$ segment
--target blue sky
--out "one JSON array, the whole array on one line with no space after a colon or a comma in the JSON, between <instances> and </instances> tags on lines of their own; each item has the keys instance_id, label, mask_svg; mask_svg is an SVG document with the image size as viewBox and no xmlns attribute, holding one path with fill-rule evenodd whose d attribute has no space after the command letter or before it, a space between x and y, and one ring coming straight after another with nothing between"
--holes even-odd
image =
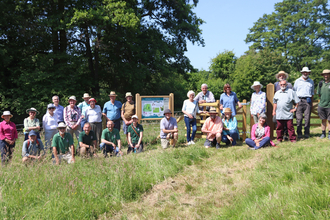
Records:
<instances>
[{"instance_id":1,"label":"blue sky","mask_svg":"<svg viewBox=\"0 0 330 220\"><path fill-rule=\"evenodd\" d=\"M210 63L211 59L217 56L217 55L225 50L231 50L235 53L236 57L240 57L244 52L248 50L248 46L244 41L248 33L248 29L251 28L256 21L265 14L269 14L273 12L275 3L282 2L278 0L199 0L197 7L193 10L199 18L203 19L206 23L201 26L202 31L202 35L205 41L205 47L199 46L197 44L192 45L189 41L186 55L190 60L192 65L199 70L209 70Z\"/></svg>"}]
</instances>

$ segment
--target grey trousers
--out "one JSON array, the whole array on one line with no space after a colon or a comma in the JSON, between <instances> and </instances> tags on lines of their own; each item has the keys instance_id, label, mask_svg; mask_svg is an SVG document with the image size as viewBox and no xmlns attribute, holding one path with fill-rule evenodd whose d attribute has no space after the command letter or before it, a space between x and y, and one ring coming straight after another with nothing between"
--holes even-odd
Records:
<instances>
[{"instance_id":1,"label":"grey trousers","mask_svg":"<svg viewBox=\"0 0 330 220\"><path fill-rule=\"evenodd\" d=\"M93 130L95 134L97 139L97 145L98 147L101 141L102 127L102 122L90 122L92 132Z\"/></svg>"},{"instance_id":2,"label":"grey trousers","mask_svg":"<svg viewBox=\"0 0 330 220\"><path fill-rule=\"evenodd\" d=\"M312 103L307 103L306 99L301 99L301 100L296 111L297 130L297 136L302 135L302 125L303 117L305 122L304 129L304 134L306 135L310 135L310 117L311 113Z\"/></svg>"}]
</instances>

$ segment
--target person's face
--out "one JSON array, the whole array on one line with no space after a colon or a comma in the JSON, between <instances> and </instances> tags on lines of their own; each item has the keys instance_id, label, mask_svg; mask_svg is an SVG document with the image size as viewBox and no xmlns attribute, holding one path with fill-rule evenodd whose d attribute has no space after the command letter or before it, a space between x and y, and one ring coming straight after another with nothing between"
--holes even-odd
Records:
<instances>
[{"instance_id":1,"label":"person's face","mask_svg":"<svg viewBox=\"0 0 330 220\"><path fill-rule=\"evenodd\" d=\"M116 97L117 96L110 96L110 99L113 103L115 101Z\"/></svg>"},{"instance_id":2,"label":"person's face","mask_svg":"<svg viewBox=\"0 0 330 220\"><path fill-rule=\"evenodd\" d=\"M54 97L53 99L53 103L56 105L58 105L59 101L59 98L58 97Z\"/></svg>"},{"instance_id":3,"label":"person's face","mask_svg":"<svg viewBox=\"0 0 330 220\"><path fill-rule=\"evenodd\" d=\"M256 85L258 86L254 86L255 90L256 91L260 91L261 87L260 85Z\"/></svg>"},{"instance_id":4,"label":"person's face","mask_svg":"<svg viewBox=\"0 0 330 220\"><path fill-rule=\"evenodd\" d=\"M112 130L114 126L114 123L111 121L107 123L107 128L110 130Z\"/></svg>"},{"instance_id":5,"label":"person's face","mask_svg":"<svg viewBox=\"0 0 330 220\"><path fill-rule=\"evenodd\" d=\"M230 112L225 112L227 113L224 113L226 118L230 118L231 114Z\"/></svg>"},{"instance_id":6,"label":"person's face","mask_svg":"<svg viewBox=\"0 0 330 220\"><path fill-rule=\"evenodd\" d=\"M34 111L29 111L29 116L32 118L34 118L36 114L36 112Z\"/></svg>"},{"instance_id":7,"label":"person's face","mask_svg":"<svg viewBox=\"0 0 330 220\"><path fill-rule=\"evenodd\" d=\"M202 89L203 94L206 94L208 89L206 86L204 86L200 89Z\"/></svg>"},{"instance_id":8,"label":"person's face","mask_svg":"<svg viewBox=\"0 0 330 220\"><path fill-rule=\"evenodd\" d=\"M51 114L53 114L53 113L55 109L56 108L50 108L48 109Z\"/></svg>"},{"instance_id":9,"label":"person's face","mask_svg":"<svg viewBox=\"0 0 330 220\"><path fill-rule=\"evenodd\" d=\"M189 95L189 99L192 100L193 100L195 96L194 95L193 93Z\"/></svg>"},{"instance_id":10,"label":"person's face","mask_svg":"<svg viewBox=\"0 0 330 220\"><path fill-rule=\"evenodd\" d=\"M286 80L286 75L284 74L280 74L278 77L280 81Z\"/></svg>"},{"instance_id":11,"label":"person's face","mask_svg":"<svg viewBox=\"0 0 330 220\"><path fill-rule=\"evenodd\" d=\"M10 115L4 115L3 117L6 122L9 122L11 117Z\"/></svg>"},{"instance_id":12,"label":"person's face","mask_svg":"<svg viewBox=\"0 0 330 220\"><path fill-rule=\"evenodd\" d=\"M230 93L231 91L231 87L227 87L226 89L226 93Z\"/></svg>"},{"instance_id":13,"label":"person's face","mask_svg":"<svg viewBox=\"0 0 330 220\"><path fill-rule=\"evenodd\" d=\"M83 98L86 103L88 103L89 98Z\"/></svg>"},{"instance_id":14,"label":"person's face","mask_svg":"<svg viewBox=\"0 0 330 220\"><path fill-rule=\"evenodd\" d=\"M165 115L166 119L168 119L169 120L171 116L171 113L166 113Z\"/></svg>"},{"instance_id":15,"label":"person's face","mask_svg":"<svg viewBox=\"0 0 330 220\"><path fill-rule=\"evenodd\" d=\"M126 99L129 103L130 102L132 101L132 96L127 96Z\"/></svg>"},{"instance_id":16,"label":"person's face","mask_svg":"<svg viewBox=\"0 0 330 220\"><path fill-rule=\"evenodd\" d=\"M330 79L330 74L323 74L323 76L326 82L327 81Z\"/></svg>"},{"instance_id":17,"label":"person's face","mask_svg":"<svg viewBox=\"0 0 330 220\"><path fill-rule=\"evenodd\" d=\"M30 137L29 135L29 140L34 143L35 142L37 137L35 136L37 135L31 135Z\"/></svg>"},{"instance_id":18,"label":"person's face","mask_svg":"<svg viewBox=\"0 0 330 220\"><path fill-rule=\"evenodd\" d=\"M138 119L137 118L133 118L133 123L136 123L134 124L138 123Z\"/></svg>"},{"instance_id":19,"label":"person's face","mask_svg":"<svg viewBox=\"0 0 330 220\"><path fill-rule=\"evenodd\" d=\"M281 89L284 90L286 89L287 85L286 81L281 81L280 84Z\"/></svg>"},{"instance_id":20,"label":"person's face","mask_svg":"<svg viewBox=\"0 0 330 220\"><path fill-rule=\"evenodd\" d=\"M73 107L75 106L76 102L75 100L70 99L69 102L70 106Z\"/></svg>"},{"instance_id":21,"label":"person's face","mask_svg":"<svg viewBox=\"0 0 330 220\"><path fill-rule=\"evenodd\" d=\"M83 129L87 135L88 133L89 135L89 133L91 129L90 125L89 124L85 124L83 128Z\"/></svg>"},{"instance_id":22,"label":"person's face","mask_svg":"<svg viewBox=\"0 0 330 220\"><path fill-rule=\"evenodd\" d=\"M308 77L310 73L308 72L302 72L303 79L304 77L305 79L308 78Z\"/></svg>"},{"instance_id":23,"label":"person's face","mask_svg":"<svg viewBox=\"0 0 330 220\"><path fill-rule=\"evenodd\" d=\"M262 126L266 121L267 120L261 117L259 118L259 122Z\"/></svg>"},{"instance_id":24,"label":"person's face","mask_svg":"<svg viewBox=\"0 0 330 220\"><path fill-rule=\"evenodd\" d=\"M210 113L210 117L211 119L215 119L216 118L216 114L212 113Z\"/></svg>"},{"instance_id":25,"label":"person's face","mask_svg":"<svg viewBox=\"0 0 330 220\"><path fill-rule=\"evenodd\" d=\"M94 108L95 107L95 103L96 102L92 101L90 103L91 108Z\"/></svg>"},{"instance_id":26,"label":"person's face","mask_svg":"<svg viewBox=\"0 0 330 220\"><path fill-rule=\"evenodd\" d=\"M65 132L65 128L59 128L59 132L62 136Z\"/></svg>"}]
</instances>

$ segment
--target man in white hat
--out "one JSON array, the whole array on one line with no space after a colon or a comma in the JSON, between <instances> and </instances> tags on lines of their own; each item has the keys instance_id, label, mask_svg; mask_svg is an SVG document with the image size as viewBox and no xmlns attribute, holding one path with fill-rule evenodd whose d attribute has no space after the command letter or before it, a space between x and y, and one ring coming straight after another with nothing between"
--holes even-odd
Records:
<instances>
[{"instance_id":1,"label":"man in white hat","mask_svg":"<svg viewBox=\"0 0 330 220\"><path fill-rule=\"evenodd\" d=\"M87 108L90 106L89 103L88 104L90 98L91 98L88 93L84 93L83 97L81 97L85 100L84 101L78 104L78 108L80 108L82 117L81 123L80 124L82 129L84 126L84 124L88 121L85 118L85 113Z\"/></svg>"},{"instance_id":2,"label":"man in white hat","mask_svg":"<svg viewBox=\"0 0 330 220\"><path fill-rule=\"evenodd\" d=\"M58 133L54 135L52 142L53 153L54 161L57 165L63 160L67 161L69 163L74 163L75 161L75 154L74 156L75 149L73 143L73 139L71 134L67 133L66 132L66 125L64 122L60 122L57 127L59 131Z\"/></svg>"},{"instance_id":3,"label":"man in white hat","mask_svg":"<svg viewBox=\"0 0 330 220\"><path fill-rule=\"evenodd\" d=\"M120 123L121 113L122 103L116 100L116 93L113 91L111 91L109 95L110 99L110 101L106 102L104 105L103 112L102 114L106 117L107 121L113 121L114 123L114 127L120 131Z\"/></svg>"},{"instance_id":4,"label":"man in white hat","mask_svg":"<svg viewBox=\"0 0 330 220\"><path fill-rule=\"evenodd\" d=\"M14 150L16 140L18 137L17 131L16 129L16 125L12 122L10 120L13 115L9 112L11 111L4 111L2 116L0 117L4 119L0 124L0 142L1 158L2 166L8 159L10 160L12 156L12 154Z\"/></svg>"},{"instance_id":5,"label":"man in white hat","mask_svg":"<svg viewBox=\"0 0 330 220\"><path fill-rule=\"evenodd\" d=\"M166 116L161 120L160 125L160 131L161 145L163 149L164 149L168 148L171 139L173 139L173 143L172 147L175 147L176 143L178 139L178 128L176 119L173 116L172 118L172 113L170 109L166 109L164 112L164 116Z\"/></svg>"},{"instance_id":6,"label":"man in white hat","mask_svg":"<svg viewBox=\"0 0 330 220\"><path fill-rule=\"evenodd\" d=\"M142 125L138 123L138 117L137 115L133 115L132 117L133 123L129 126L127 130L128 132L128 140L129 146L127 152L128 153L130 153L132 150L134 153L138 153L142 152L143 148L143 141L142 143L143 135L143 127Z\"/></svg>"},{"instance_id":7,"label":"man in white hat","mask_svg":"<svg viewBox=\"0 0 330 220\"><path fill-rule=\"evenodd\" d=\"M321 126L322 130L322 134L320 137L321 139L326 137L326 130L327 120L328 122L328 129L329 131L328 138L330 141L330 71L329 69L325 69L321 74L324 78L325 79L320 81L317 87L317 93L320 97L320 101L318 107L318 114L322 122Z\"/></svg>"},{"instance_id":8,"label":"man in white hat","mask_svg":"<svg viewBox=\"0 0 330 220\"><path fill-rule=\"evenodd\" d=\"M256 91L252 94L251 99L250 112L253 117L254 121L254 123L257 123L260 114L265 113L266 109L266 93L261 91L261 87L262 89L263 85L261 85L259 81L255 81L253 85L250 88Z\"/></svg>"},{"instance_id":9,"label":"man in white hat","mask_svg":"<svg viewBox=\"0 0 330 220\"><path fill-rule=\"evenodd\" d=\"M218 113L214 107L211 107L208 113L211 116L207 118L204 123L201 131L207 135L206 139L204 144L205 148L210 148L212 143L213 144L217 146L215 147L219 150L222 137L221 134L223 130L223 123L221 117L218 116Z\"/></svg>"},{"instance_id":10,"label":"man in white hat","mask_svg":"<svg viewBox=\"0 0 330 220\"><path fill-rule=\"evenodd\" d=\"M134 115L135 115L136 110L135 109L135 102L133 101L133 97L131 93L132 92L127 92L125 96L125 97L127 101L122 105L121 116L122 120L123 118L123 129L125 136L126 134L127 143L129 143L128 140L128 134L127 130L130 125L132 124L133 120L131 117Z\"/></svg>"},{"instance_id":11,"label":"man in white hat","mask_svg":"<svg viewBox=\"0 0 330 220\"><path fill-rule=\"evenodd\" d=\"M287 81L289 77L288 73L285 73L287 72L281 70L281 71L278 72L275 76L278 81L277 82L276 81L274 85L275 87L275 92L279 91L280 89L281 91L281 88L279 84L281 81L285 80ZM293 89L293 87L291 83L287 82L287 88L289 89Z\"/></svg>"},{"instance_id":12,"label":"man in white hat","mask_svg":"<svg viewBox=\"0 0 330 220\"><path fill-rule=\"evenodd\" d=\"M29 139L23 142L22 153L22 161L23 163L26 162L33 160L40 159L45 155L44 146L41 140L37 138L37 132L36 132L33 130L31 130L28 135ZM39 154L42 152L42 155Z\"/></svg>"},{"instance_id":13,"label":"man in white hat","mask_svg":"<svg viewBox=\"0 0 330 220\"><path fill-rule=\"evenodd\" d=\"M70 134L73 138L73 134L75 134L76 138L79 139L79 135L81 131L81 127L80 124L82 119L81 114L81 110L75 105L76 103L76 97L74 96L70 96L69 99L69 104L68 106L64 108L64 121L67 126L67 128L66 132L70 133Z\"/></svg>"},{"instance_id":14,"label":"man in white hat","mask_svg":"<svg viewBox=\"0 0 330 220\"><path fill-rule=\"evenodd\" d=\"M296 93L298 97L300 100L298 107L296 111L297 129L298 140L299 139L303 138L302 133L302 124L303 116L305 121L304 130L304 138L309 138L310 132L310 118L312 107L312 101L314 93L314 84L313 80L309 78L309 76L311 72L308 67L302 67L304 68L300 71L303 75L295 81L293 89Z\"/></svg>"}]
</instances>

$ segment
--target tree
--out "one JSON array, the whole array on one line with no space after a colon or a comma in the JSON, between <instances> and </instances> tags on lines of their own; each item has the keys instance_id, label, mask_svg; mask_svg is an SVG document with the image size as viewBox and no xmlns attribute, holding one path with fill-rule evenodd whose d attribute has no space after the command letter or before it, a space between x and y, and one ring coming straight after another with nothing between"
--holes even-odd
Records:
<instances>
[{"instance_id":1,"label":"tree","mask_svg":"<svg viewBox=\"0 0 330 220\"><path fill-rule=\"evenodd\" d=\"M249 47L252 49L262 50L267 47L281 52L292 66L298 71L302 69L302 67L307 66L311 69L321 61L326 51L329 51L330 35L330 11L327 7L327 0L285 0L282 2L275 4L275 11L271 14L266 14L256 22L250 30L245 41L247 43L254 43Z\"/></svg>"},{"instance_id":2,"label":"tree","mask_svg":"<svg viewBox=\"0 0 330 220\"><path fill-rule=\"evenodd\" d=\"M220 53L214 58L211 61L210 69L213 74L218 77L224 80L229 79L230 74L232 74L235 68L235 64L237 59L234 54L233 51L225 51L221 53Z\"/></svg>"}]
</instances>

